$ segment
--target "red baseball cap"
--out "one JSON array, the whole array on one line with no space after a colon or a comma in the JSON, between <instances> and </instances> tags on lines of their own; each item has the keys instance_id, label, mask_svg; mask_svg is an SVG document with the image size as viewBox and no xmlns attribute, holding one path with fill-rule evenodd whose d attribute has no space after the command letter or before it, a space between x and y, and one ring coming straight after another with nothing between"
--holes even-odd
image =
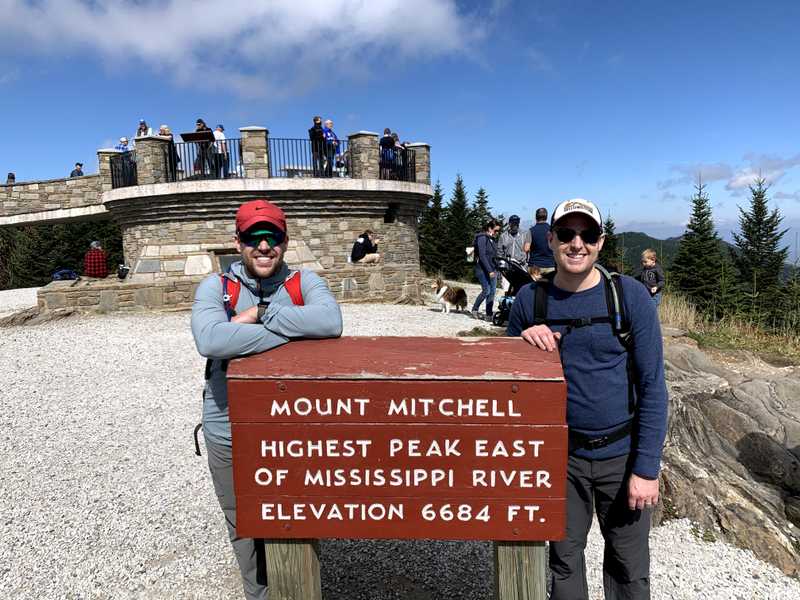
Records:
<instances>
[{"instance_id":1,"label":"red baseball cap","mask_svg":"<svg viewBox=\"0 0 800 600\"><path fill-rule=\"evenodd\" d=\"M277 206L268 201L266 198L262 198L247 202L242 204L239 208L236 215L236 228L237 232L245 232L258 223L269 223L279 228L282 232L286 233L286 220L284 212Z\"/></svg>"}]
</instances>

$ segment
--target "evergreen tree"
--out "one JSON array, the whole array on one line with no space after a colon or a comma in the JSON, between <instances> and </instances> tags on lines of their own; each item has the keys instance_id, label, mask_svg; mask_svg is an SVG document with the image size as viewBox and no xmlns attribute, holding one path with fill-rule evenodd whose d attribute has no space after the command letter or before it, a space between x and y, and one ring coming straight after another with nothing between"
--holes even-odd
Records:
<instances>
[{"instance_id":1,"label":"evergreen tree","mask_svg":"<svg viewBox=\"0 0 800 600\"><path fill-rule=\"evenodd\" d=\"M83 270L83 259L92 240L100 241L109 257L109 265L112 271L115 265L123 262L121 230L117 224L111 221L79 223L30 225L0 229L0 289L7 289L42 286L51 281L52 273L60 268L71 268L80 274Z\"/></svg>"},{"instance_id":2,"label":"evergreen tree","mask_svg":"<svg viewBox=\"0 0 800 600\"><path fill-rule=\"evenodd\" d=\"M457 279L463 279L467 273L467 264L465 258L465 249L473 244L474 238L478 230L475 230L471 216L471 211L467 201L467 194L460 173L456 178L452 195L448 204L445 217L445 226L446 256L442 265L445 276Z\"/></svg>"},{"instance_id":3,"label":"evergreen tree","mask_svg":"<svg viewBox=\"0 0 800 600\"><path fill-rule=\"evenodd\" d=\"M470 212L470 217L472 228L475 232L481 231L483 228L485 223L494 218L491 212L488 202L489 195L482 186L477 192Z\"/></svg>"},{"instance_id":4,"label":"evergreen tree","mask_svg":"<svg viewBox=\"0 0 800 600\"><path fill-rule=\"evenodd\" d=\"M674 288L685 295L702 310L708 310L714 303L718 291L719 277L723 267L723 256L718 235L713 224L710 200L705 191L706 186L699 180L695 187L696 193L691 199L692 213L670 269L670 281Z\"/></svg>"},{"instance_id":5,"label":"evergreen tree","mask_svg":"<svg viewBox=\"0 0 800 600\"><path fill-rule=\"evenodd\" d=\"M436 274L442 271L443 265L446 259L446 247L443 196L441 184L438 180L434 187L434 193L429 204L423 211L419 224L420 264L424 271L430 274Z\"/></svg>"},{"instance_id":6,"label":"evergreen tree","mask_svg":"<svg viewBox=\"0 0 800 600\"><path fill-rule=\"evenodd\" d=\"M775 296L778 292L781 276L788 253L788 247L779 248L786 230L779 230L783 218L776 208L769 212L767 196L768 186L763 178L759 178L750 188L751 194L750 208L747 212L739 206L740 215L739 220L740 232L733 234L736 250L731 252L731 257L739 272L749 305L750 315L760 321L762 316L776 308Z\"/></svg>"},{"instance_id":7,"label":"evergreen tree","mask_svg":"<svg viewBox=\"0 0 800 600\"><path fill-rule=\"evenodd\" d=\"M615 271L620 273L624 273L624 249L619 243L619 239L615 232L615 222L609 214L603 224L603 229L605 236L604 244L597 261L608 270Z\"/></svg>"}]
</instances>

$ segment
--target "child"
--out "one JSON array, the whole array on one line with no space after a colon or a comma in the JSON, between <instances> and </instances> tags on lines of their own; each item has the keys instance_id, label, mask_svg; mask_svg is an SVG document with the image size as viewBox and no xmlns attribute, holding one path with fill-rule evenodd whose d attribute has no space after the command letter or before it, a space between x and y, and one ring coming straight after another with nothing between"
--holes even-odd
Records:
<instances>
[{"instance_id":1,"label":"child","mask_svg":"<svg viewBox=\"0 0 800 600\"><path fill-rule=\"evenodd\" d=\"M648 290L656 306L660 305L661 295L661 291L665 282L665 276L662 267L657 262L657 255L655 250L649 248L644 250L641 256L642 269L638 276L638 278L641 282Z\"/></svg>"}]
</instances>

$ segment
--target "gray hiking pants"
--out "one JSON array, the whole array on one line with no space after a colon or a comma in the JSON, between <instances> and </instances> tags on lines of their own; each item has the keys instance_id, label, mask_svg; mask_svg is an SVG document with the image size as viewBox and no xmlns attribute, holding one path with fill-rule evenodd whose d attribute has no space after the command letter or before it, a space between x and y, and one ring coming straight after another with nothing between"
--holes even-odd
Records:
<instances>
[{"instance_id":1,"label":"gray hiking pants","mask_svg":"<svg viewBox=\"0 0 800 600\"><path fill-rule=\"evenodd\" d=\"M628 455L604 460L591 460L570 455L568 459L567 488L567 526L566 537L563 541L550 543L550 562L552 589L550 600L589 600L584 552L595 508L605 544L603 564L603 581L606 600L648 600L650 596L649 563L649 537L651 510L631 511L627 505Z\"/></svg>"},{"instance_id":2,"label":"gray hiking pants","mask_svg":"<svg viewBox=\"0 0 800 600\"><path fill-rule=\"evenodd\" d=\"M262 569L266 569L265 558L263 550L263 541L256 541L250 538L239 538L236 534L236 514L232 467L232 447L211 442L206 436L205 441L208 458L208 463L218 501L224 513L230 541L236 557L242 577L245 599L250 600L267 600L267 586L257 581L258 563L262 562Z\"/></svg>"}]
</instances>

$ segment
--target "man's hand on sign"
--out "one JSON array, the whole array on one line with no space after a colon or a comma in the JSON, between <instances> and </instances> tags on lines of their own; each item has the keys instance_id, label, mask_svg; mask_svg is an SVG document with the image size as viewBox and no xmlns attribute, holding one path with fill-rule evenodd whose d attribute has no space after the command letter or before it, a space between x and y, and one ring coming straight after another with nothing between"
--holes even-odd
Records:
<instances>
[{"instance_id":1,"label":"man's hand on sign","mask_svg":"<svg viewBox=\"0 0 800 600\"><path fill-rule=\"evenodd\" d=\"M657 504L659 496L659 483L657 479L653 480L645 479L631 473L628 484L628 505L631 510L640 510L646 508L652 508Z\"/></svg>"},{"instance_id":2,"label":"man's hand on sign","mask_svg":"<svg viewBox=\"0 0 800 600\"><path fill-rule=\"evenodd\" d=\"M553 333L547 325L535 325L523 331L521 337L531 344L541 349L549 352L557 349L561 334L557 332Z\"/></svg>"},{"instance_id":3,"label":"man's hand on sign","mask_svg":"<svg viewBox=\"0 0 800 600\"><path fill-rule=\"evenodd\" d=\"M258 306L254 306L232 317L231 322L247 324L253 324L258 323Z\"/></svg>"}]
</instances>

